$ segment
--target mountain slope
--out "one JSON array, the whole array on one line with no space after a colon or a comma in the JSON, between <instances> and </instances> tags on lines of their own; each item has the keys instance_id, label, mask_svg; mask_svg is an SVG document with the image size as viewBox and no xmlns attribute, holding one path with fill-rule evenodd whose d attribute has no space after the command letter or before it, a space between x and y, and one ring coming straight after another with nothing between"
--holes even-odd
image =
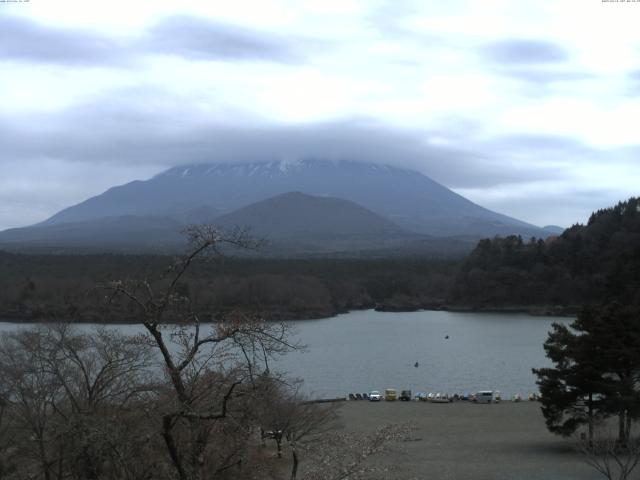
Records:
<instances>
[{"instance_id":1,"label":"mountain slope","mask_svg":"<svg viewBox=\"0 0 640 480\"><path fill-rule=\"evenodd\" d=\"M184 243L184 239L179 232L184 228L184 224L175 219L163 217L123 215L58 224L39 225L25 228L17 228L0 232L0 248L26 250L40 249L65 251L82 250L107 250L128 251L152 248L173 248Z\"/></svg>"},{"instance_id":2,"label":"mountain slope","mask_svg":"<svg viewBox=\"0 0 640 480\"><path fill-rule=\"evenodd\" d=\"M468 238L439 238L411 232L357 204L343 199L311 196L297 192L289 192L246 206L228 214L211 219L217 212L209 208L199 208L185 213L162 217L143 215L127 215L56 224L46 224L0 232L0 248L23 251L56 252L98 252L105 251L132 252L152 251L160 253L174 251L184 246L185 239L180 233L192 219L211 222L223 230L248 227L252 236L268 240L258 252L243 252L250 255L286 257L315 256L339 256L394 257L399 255L460 256L469 252L475 243Z\"/></svg>"},{"instance_id":3,"label":"mountain slope","mask_svg":"<svg viewBox=\"0 0 640 480\"><path fill-rule=\"evenodd\" d=\"M402 229L388 220L352 202L336 198L315 197L298 192L289 192L249 205L229 214L216 218L216 224L223 227L248 226L258 234L275 238L353 235L370 236L402 234Z\"/></svg>"},{"instance_id":4,"label":"mountain slope","mask_svg":"<svg viewBox=\"0 0 640 480\"><path fill-rule=\"evenodd\" d=\"M467 235L476 237L515 234L527 236L546 236L545 232L537 227L478 206L418 172L394 167L347 161L305 160L296 162L269 162L241 164L226 163L185 166L172 168L146 181L137 181L109 189L102 194L63 210L41 224L51 225L110 216L135 215L163 216L205 205L227 213L255 202L287 192L296 191L311 195L340 198L354 202L409 230L436 236Z\"/></svg>"}]
</instances>

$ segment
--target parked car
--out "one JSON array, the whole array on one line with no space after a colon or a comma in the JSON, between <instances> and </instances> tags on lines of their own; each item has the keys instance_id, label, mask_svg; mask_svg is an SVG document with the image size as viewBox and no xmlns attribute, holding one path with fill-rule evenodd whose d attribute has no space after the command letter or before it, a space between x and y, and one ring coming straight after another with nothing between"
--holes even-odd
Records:
<instances>
[{"instance_id":1,"label":"parked car","mask_svg":"<svg viewBox=\"0 0 640 480\"><path fill-rule=\"evenodd\" d=\"M473 397L473 401L477 403L492 403L494 400L493 395L493 391L478 391Z\"/></svg>"},{"instance_id":2,"label":"parked car","mask_svg":"<svg viewBox=\"0 0 640 480\"><path fill-rule=\"evenodd\" d=\"M411 401L412 395L412 394L411 390L402 390L400 395L399 398L402 401Z\"/></svg>"},{"instance_id":3,"label":"parked car","mask_svg":"<svg viewBox=\"0 0 640 480\"><path fill-rule=\"evenodd\" d=\"M387 388L386 390L385 388L385 401L395 401L397 398L397 393L396 389L391 388Z\"/></svg>"},{"instance_id":4,"label":"parked car","mask_svg":"<svg viewBox=\"0 0 640 480\"><path fill-rule=\"evenodd\" d=\"M382 394L378 391L374 391L376 390L369 392L369 401L381 401L382 399Z\"/></svg>"},{"instance_id":5,"label":"parked car","mask_svg":"<svg viewBox=\"0 0 640 480\"><path fill-rule=\"evenodd\" d=\"M434 396L430 397L428 401L432 403L450 403L454 400L448 396L450 395L446 394L436 393Z\"/></svg>"}]
</instances>

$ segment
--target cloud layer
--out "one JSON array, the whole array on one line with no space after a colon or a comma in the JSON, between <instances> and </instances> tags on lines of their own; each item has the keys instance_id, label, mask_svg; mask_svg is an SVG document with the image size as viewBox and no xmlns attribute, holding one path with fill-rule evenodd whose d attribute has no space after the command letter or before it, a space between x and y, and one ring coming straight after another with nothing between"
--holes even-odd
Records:
<instances>
[{"instance_id":1,"label":"cloud layer","mask_svg":"<svg viewBox=\"0 0 640 480\"><path fill-rule=\"evenodd\" d=\"M77 66L105 65L111 63L121 63L124 52L110 37L97 35L89 31L80 29L68 29L49 26L23 18L8 16L0 16L0 58L6 60L48 63Z\"/></svg>"},{"instance_id":2,"label":"cloud layer","mask_svg":"<svg viewBox=\"0 0 640 480\"><path fill-rule=\"evenodd\" d=\"M142 45L147 49L162 54L173 54L184 58L198 60L214 60L218 59L231 60L265 60L288 63L301 60L295 47L288 39L268 32L263 32L189 16L176 16L167 18L150 28Z\"/></svg>"},{"instance_id":3,"label":"cloud layer","mask_svg":"<svg viewBox=\"0 0 640 480\"><path fill-rule=\"evenodd\" d=\"M40 2L8 6L0 15L0 215L0 229L30 224L116 184L147 177L178 164L220 161L247 161L320 157L394 164L418 170L484 206L536 224L568 224L586 220L590 212L636 193L640 178L636 121L640 113L640 78L636 56L640 46L631 14L605 4L581 5L580 21L565 4L482 6L468 0L428 6L413 0L398 2L286 2L169 2L132 4L117 0L107 6L58 0L56 7ZM595 39L592 32L612 26Z\"/></svg>"},{"instance_id":4,"label":"cloud layer","mask_svg":"<svg viewBox=\"0 0 640 480\"><path fill-rule=\"evenodd\" d=\"M538 39L504 39L490 44L484 48L484 54L490 60L501 64L518 65L561 63L569 60L569 55L561 46L552 42Z\"/></svg>"}]
</instances>

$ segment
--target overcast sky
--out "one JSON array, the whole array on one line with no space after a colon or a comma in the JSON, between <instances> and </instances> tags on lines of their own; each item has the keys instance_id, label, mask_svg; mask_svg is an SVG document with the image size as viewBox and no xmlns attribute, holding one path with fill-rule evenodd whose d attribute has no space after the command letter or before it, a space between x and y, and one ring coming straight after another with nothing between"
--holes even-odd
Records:
<instances>
[{"instance_id":1,"label":"overcast sky","mask_svg":"<svg viewBox=\"0 0 640 480\"><path fill-rule=\"evenodd\" d=\"M585 223L589 213L640 192L640 2L618 3L595 0L512 1L430 0L314 0L136 1L0 0L0 229L31 224L116 184L147 178L171 166L193 162L265 160L310 157L344 158L412 167L481 205L538 225Z\"/></svg>"}]
</instances>

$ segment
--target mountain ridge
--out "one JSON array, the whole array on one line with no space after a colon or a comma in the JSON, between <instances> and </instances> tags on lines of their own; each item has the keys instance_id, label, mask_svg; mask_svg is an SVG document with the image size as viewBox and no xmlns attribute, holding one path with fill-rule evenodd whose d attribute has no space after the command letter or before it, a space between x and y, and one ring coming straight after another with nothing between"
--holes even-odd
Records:
<instances>
[{"instance_id":1,"label":"mountain ridge","mask_svg":"<svg viewBox=\"0 0 640 480\"><path fill-rule=\"evenodd\" d=\"M238 163L194 164L170 168L145 181L135 181L111 188L101 194L62 210L39 225L44 225L120 215L166 215L200 206L215 208L223 215L250 204L282 193L297 191L310 195L335 197L354 202L408 230L435 236L470 235L476 237L515 234L527 236L547 236L543 229L477 205L417 171L391 166L343 160L306 159L293 161Z\"/></svg>"}]
</instances>

